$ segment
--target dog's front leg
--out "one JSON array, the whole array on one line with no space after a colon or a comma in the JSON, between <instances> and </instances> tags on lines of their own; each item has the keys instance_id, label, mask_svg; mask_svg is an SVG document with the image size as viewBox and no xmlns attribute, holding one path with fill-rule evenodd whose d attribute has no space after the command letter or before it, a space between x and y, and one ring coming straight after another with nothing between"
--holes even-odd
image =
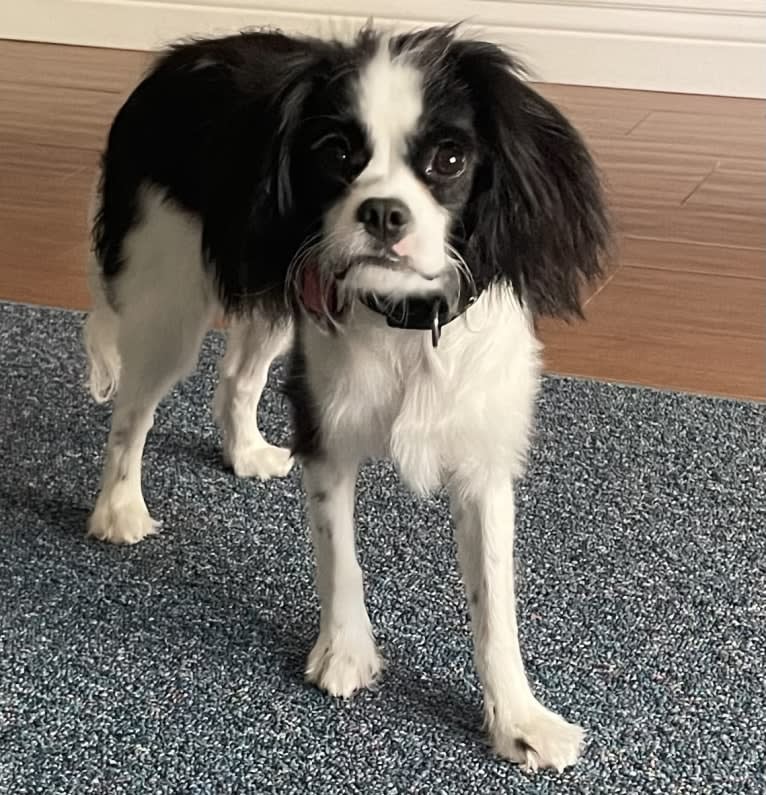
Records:
<instances>
[{"instance_id":1,"label":"dog's front leg","mask_svg":"<svg viewBox=\"0 0 766 795\"><path fill-rule=\"evenodd\" d=\"M382 661L377 650L364 600L363 576L356 557L354 525L354 496L358 465L323 457L304 463L304 484L307 495L309 516L316 561L316 582L321 608L319 637L309 656L306 671L306 678L334 696L349 697L357 690L372 685L382 668Z\"/></svg>"},{"instance_id":2,"label":"dog's front leg","mask_svg":"<svg viewBox=\"0 0 766 795\"><path fill-rule=\"evenodd\" d=\"M452 504L460 564L469 602L478 671L484 687L485 714L486 722L496 752L531 770L546 767L562 770L576 761L583 737L583 729L566 721L540 704L533 696L526 677L519 645L515 605L513 550L514 522L514 499L512 482L510 476L483 483L479 488L472 482L469 490L456 483L452 489Z\"/></svg>"}]
</instances>

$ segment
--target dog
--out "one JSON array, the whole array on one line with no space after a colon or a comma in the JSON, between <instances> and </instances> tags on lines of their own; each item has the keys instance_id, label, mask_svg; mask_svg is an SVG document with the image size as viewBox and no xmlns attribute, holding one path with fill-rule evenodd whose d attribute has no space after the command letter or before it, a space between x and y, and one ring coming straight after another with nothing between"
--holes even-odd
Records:
<instances>
[{"instance_id":1,"label":"dog","mask_svg":"<svg viewBox=\"0 0 766 795\"><path fill-rule=\"evenodd\" d=\"M334 696L345 697L376 682L383 665L365 605L362 573L355 552L353 512L357 467L369 457L391 457L405 483L419 495L445 486L449 495L484 699L486 727L496 753L529 769L567 767L577 760L584 732L538 703L527 681L519 646L514 591L514 482L524 470L541 370L535 320L542 315L574 317L581 313L582 285L601 274L610 249L610 226L598 172L580 135L556 108L532 89L522 65L501 47L465 36L454 26L393 34L368 26L348 42L257 31L180 43L163 53L120 109L107 137L92 225L91 287L94 301L84 329L91 392L98 401L114 400L99 494L86 528L93 538L132 544L158 531L141 494L142 451L158 402L195 367L202 338L222 312L230 324L213 407L222 431L224 461L239 477L283 477L297 459L302 466L321 606L320 629L306 666L307 679ZM291 450L270 445L259 432L256 409L273 359L289 351L287 384L295 434Z\"/></svg>"}]
</instances>

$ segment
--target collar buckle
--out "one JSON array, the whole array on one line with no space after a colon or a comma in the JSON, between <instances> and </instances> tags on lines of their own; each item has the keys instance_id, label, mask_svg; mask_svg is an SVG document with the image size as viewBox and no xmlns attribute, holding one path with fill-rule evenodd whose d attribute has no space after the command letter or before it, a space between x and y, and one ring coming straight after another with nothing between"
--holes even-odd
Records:
<instances>
[{"instance_id":1,"label":"collar buckle","mask_svg":"<svg viewBox=\"0 0 766 795\"><path fill-rule=\"evenodd\" d=\"M439 343L441 334L441 318L440 311L442 307L442 302L440 299L436 299L432 304L431 315L431 337L433 348L436 349Z\"/></svg>"}]
</instances>

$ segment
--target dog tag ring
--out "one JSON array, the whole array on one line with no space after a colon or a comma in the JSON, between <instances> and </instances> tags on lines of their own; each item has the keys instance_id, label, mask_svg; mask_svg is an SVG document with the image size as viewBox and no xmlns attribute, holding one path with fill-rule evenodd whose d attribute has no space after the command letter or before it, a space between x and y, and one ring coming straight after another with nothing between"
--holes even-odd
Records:
<instances>
[{"instance_id":1,"label":"dog tag ring","mask_svg":"<svg viewBox=\"0 0 766 795\"><path fill-rule=\"evenodd\" d=\"M432 345L436 349L439 343L441 332L440 310L441 302L437 299L432 305L431 328Z\"/></svg>"}]
</instances>

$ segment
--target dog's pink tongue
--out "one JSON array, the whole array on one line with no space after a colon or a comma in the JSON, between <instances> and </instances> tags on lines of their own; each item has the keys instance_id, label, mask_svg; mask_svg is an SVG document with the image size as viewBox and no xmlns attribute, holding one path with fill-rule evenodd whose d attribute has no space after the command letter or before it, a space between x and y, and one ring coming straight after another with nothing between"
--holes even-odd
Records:
<instances>
[{"instance_id":1,"label":"dog's pink tongue","mask_svg":"<svg viewBox=\"0 0 766 795\"><path fill-rule=\"evenodd\" d=\"M322 288L321 281L318 268L311 264L303 270L303 276L301 301L305 309L315 315L320 316L325 312L325 307L335 314L336 309L335 290L329 287L323 301Z\"/></svg>"},{"instance_id":2,"label":"dog's pink tongue","mask_svg":"<svg viewBox=\"0 0 766 795\"><path fill-rule=\"evenodd\" d=\"M392 246L393 252L402 257L411 256L414 250L414 235L411 234L406 236L401 240Z\"/></svg>"}]
</instances>

